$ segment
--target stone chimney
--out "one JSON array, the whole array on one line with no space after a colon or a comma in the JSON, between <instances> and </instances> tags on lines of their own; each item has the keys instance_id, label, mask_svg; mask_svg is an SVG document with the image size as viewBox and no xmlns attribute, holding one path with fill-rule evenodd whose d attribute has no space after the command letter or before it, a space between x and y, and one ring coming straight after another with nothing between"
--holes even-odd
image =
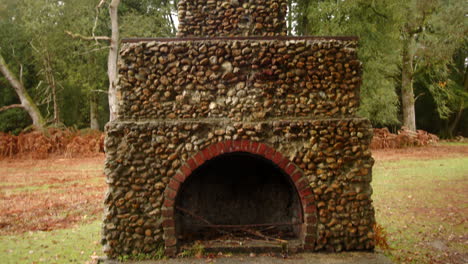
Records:
<instances>
[{"instance_id":1,"label":"stone chimney","mask_svg":"<svg viewBox=\"0 0 468 264\"><path fill-rule=\"evenodd\" d=\"M102 241L106 255L110 258L140 255L158 255L163 248L166 255L173 256L198 240L214 252L221 250L252 250L259 246L248 242L263 241L262 231L284 243L269 243L273 249L280 250L286 246L290 252L302 250L315 251L370 250L374 248L374 210L371 197L372 159L369 148L373 128L368 120L357 117L361 79L361 65L357 56L357 37L286 37L286 0L179 0L179 38L125 39L120 50L119 73L120 112L117 119L106 125L106 173L109 189L106 198ZM223 235L247 227L255 229L254 234L243 234L228 240Z\"/></svg>"},{"instance_id":2,"label":"stone chimney","mask_svg":"<svg viewBox=\"0 0 468 264\"><path fill-rule=\"evenodd\" d=\"M179 20L178 37L226 37L259 36L286 36L286 28L287 0L180 0L178 7L178 16Z\"/></svg>"}]
</instances>

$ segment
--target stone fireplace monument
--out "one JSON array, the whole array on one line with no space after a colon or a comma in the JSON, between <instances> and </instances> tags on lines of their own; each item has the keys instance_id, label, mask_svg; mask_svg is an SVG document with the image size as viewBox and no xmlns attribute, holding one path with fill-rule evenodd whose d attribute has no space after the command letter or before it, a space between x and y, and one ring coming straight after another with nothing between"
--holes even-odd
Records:
<instances>
[{"instance_id":1,"label":"stone fireplace monument","mask_svg":"<svg viewBox=\"0 0 468 264\"><path fill-rule=\"evenodd\" d=\"M371 173L373 162L369 148L372 133L370 121L356 116L361 82L361 65L356 55L357 39L353 37L286 37L287 0L179 0L179 30L177 38L123 40L119 64L119 93L120 111L117 119L106 126L106 172L109 188L106 198L102 240L105 252L110 259L128 255L153 254L163 247L166 255L174 255L185 245L200 241L208 247L234 241L243 240L237 247L259 240L286 245L289 249L315 251L371 250L374 246L374 211L371 198Z\"/></svg>"}]
</instances>

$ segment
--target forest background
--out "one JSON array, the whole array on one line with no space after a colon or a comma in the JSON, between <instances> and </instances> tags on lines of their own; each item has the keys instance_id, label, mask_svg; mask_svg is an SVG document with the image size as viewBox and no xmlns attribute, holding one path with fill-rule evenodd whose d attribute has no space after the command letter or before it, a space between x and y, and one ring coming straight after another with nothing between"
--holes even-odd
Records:
<instances>
[{"instance_id":1,"label":"forest background","mask_svg":"<svg viewBox=\"0 0 468 264\"><path fill-rule=\"evenodd\" d=\"M422 129L446 138L457 136L468 136L468 51L466 6L463 0L289 0L288 35L310 35L323 36L352 35L360 37L359 57L363 64L363 79L359 115L370 119L375 127L389 127L393 132L404 126L411 130ZM31 110L38 115L35 122L45 126L102 129L109 120L109 81L107 70L110 42L104 37L100 40L97 36L112 36L111 16L107 9L114 2L120 2L117 9L120 38L143 37L175 37L177 26L177 0L125 0L119 1L79 0L1 0L0 5L0 71L0 131L17 134L30 127L34 120ZM21 101L18 93L23 93Z\"/></svg>"}]
</instances>

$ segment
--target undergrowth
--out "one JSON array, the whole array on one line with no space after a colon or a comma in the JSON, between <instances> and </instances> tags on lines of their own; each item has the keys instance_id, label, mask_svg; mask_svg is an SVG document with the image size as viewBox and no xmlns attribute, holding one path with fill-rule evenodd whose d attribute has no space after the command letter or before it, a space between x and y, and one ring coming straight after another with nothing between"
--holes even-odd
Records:
<instances>
[{"instance_id":1,"label":"undergrowth","mask_svg":"<svg viewBox=\"0 0 468 264\"><path fill-rule=\"evenodd\" d=\"M95 153L103 152L104 146L104 137L103 132L91 130L82 131L69 128L64 129L50 128L45 133L38 131L34 131L26 133L22 133L17 136L0 132L0 159L8 157L19 157L21 158L26 157L36 159L43 159L47 158L52 154L64 155L66 157L72 157L89 155Z\"/></svg>"},{"instance_id":2,"label":"undergrowth","mask_svg":"<svg viewBox=\"0 0 468 264\"><path fill-rule=\"evenodd\" d=\"M379 224L375 224L373 227L374 231L374 234L375 246L385 251L390 249L390 247L388 243L388 235L385 229Z\"/></svg>"},{"instance_id":3,"label":"undergrowth","mask_svg":"<svg viewBox=\"0 0 468 264\"><path fill-rule=\"evenodd\" d=\"M203 245L199 242L197 241L188 249L186 249L179 253L178 256L183 258L188 257L195 257L199 258L203 257L205 253L205 249Z\"/></svg>"},{"instance_id":4,"label":"undergrowth","mask_svg":"<svg viewBox=\"0 0 468 264\"><path fill-rule=\"evenodd\" d=\"M161 260L165 258L164 253L164 246L160 246L155 253L143 253L133 254L121 256L118 259L118 260L123 262L128 261L136 261L155 260Z\"/></svg>"}]
</instances>

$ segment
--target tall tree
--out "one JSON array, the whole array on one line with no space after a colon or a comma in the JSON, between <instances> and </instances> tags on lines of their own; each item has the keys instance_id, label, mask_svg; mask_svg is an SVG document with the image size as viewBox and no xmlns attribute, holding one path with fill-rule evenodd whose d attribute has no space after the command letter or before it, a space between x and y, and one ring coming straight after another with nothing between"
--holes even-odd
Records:
<instances>
[{"instance_id":1,"label":"tall tree","mask_svg":"<svg viewBox=\"0 0 468 264\"><path fill-rule=\"evenodd\" d=\"M394 14L395 4L393 0L370 1L366 0L342 1L323 0L310 2L307 8L300 8L308 11L308 19L298 18L302 21L307 21L308 25L303 25L307 30L309 34L320 35L354 35L360 37L358 55L363 64L363 83L361 89L361 105L359 111L360 115L367 117L376 125L393 125L398 123L398 98L395 88L398 80L394 78L398 73L399 29L392 26L396 23L397 18Z\"/></svg>"},{"instance_id":2,"label":"tall tree","mask_svg":"<svg viewBox=\"0 0 468 264\"><path fill-rule=\"evenodd\" d=\"M452 119L452 123L448 123L448 127L447 132L449 137L453 137L456 129L459 125L463 115L468 107L468 64L465 62L468 57L468 43L466 40L464 46L458 50L455 54L453 63L449 66L448 87L449 91L453 91L451 97L450 95L449 107L451 110L449 115L447 118L448 120Z\"/></svg>"},{"instance_id":3,"label":"tall tree","mask_svg":"<svg viewBox=\"0 0 468 264\"><path fill-rule=\"evenodd\" d=\"M362 89L360 113L372 120L374 124L396 124L398 109L398 98L395 92L395 85L401 84L401 104L403 125L412 130L416 129L416 115L414 105L416 99L413 87L416 76L433 67L449 63L454 53L466 33L466 27L464 23L464 10L462 1L438 0L399 0L395 1L383 0L379 1L373 0L336 1L328 0L320 0L309 3L309 24L313 27L314 33L321 35L330 35L349 34L359 36L361 45L359 55L364 66L364 81Z\"/></svg>"},{"instance_id":4,"label":"tall tree","mask_svg":"<svg viewBox=\"0 0 468 264\"><path fill-rule=\"evenodd\" d=\"M466 110L468 107L468 66L466 62L468 55L468 41L465 41L464 45L456 51L451 62L447 64L439 64L428 69L415 80L416 90L425 96L421 97L426 100L426 94L431 97L434 104L433 111L442 122L438 121L438 133L443 137L451 138L456 135L457 129L461 127L461 121L464 115L468 114Z\"/></svg>"},{"instance_id":5,"label":"tall tree","mask_svg":"<svg viewBox=\"0 0 468 264\"><path fill-rule=\"evenodd\" d=\"M52 113L47 116L51 123L57 125L61 123L60 112L60 103L61 99L60 90L60 81L57 75L61 72L56 66L57 56L60 52L60 45L62 44L60 40L62 34L60 32L62 19L64 18L63 14L64 2L60 1L52 1L38 0L34 1L28 0L20 0L21 9L18 15L21 16L21 25L30 38L29 45L33 52L34 61L37 72L40 77L41 83L38 87L38 103L45 106L45 110L49 113L51 108Z\"/></svg>"},{"instance_id":6,"label":"tall tree","mask_svg":"<svg viewBox=\"0 0 468 264\"><path fill-rule=\"evenodd\" d=\"M17 24L22 19L16 15L19 9L19 2L11 0L4 0L0 5L0 85L0 92L2 95L0 110L4 110L18 108L25 110L31 118L33 125L42 130L45 124L45 120L33 98L32 87L37 85L37 80L36 75L30 64L32 54L29 45L27 42L28 38L24 29ZM9 111L0 113L1 117L1 123L8 119L17 124L22 124L22 128L31 124L20 121L18 118L25 118L19 113L15 117L4 119L10 113L15 113L14 109ZM2 128L9 127L2 124Z\"/></svg>"},{"instance_id":7,"label":"tall tree","mask_svg":"<svg viewBox=\"0 0 468 264\"><path fill-rule=\"evenodd\" d=\"M294 24L294 32L298 35L304 36L306 35L310 35L312 31L312 26L309 22L309 13L311 9L314 5L308 0L289 0L289 9L288 11L291 16L293 20L292 24Z\"/></svg>"},{"instance_id":8,"label":"tall tree","mask_svg":"<svg viewBox=\"0 0 468 264\"><path fill-rule=\"evenodd\" d=\"M3 48L1 52L10 69L19 79L24 81L23 85L43 114L47 113L46 119L60 121L69 126L100 128L100 124L109 121L108 100L104 98L110 85L106 76L106 72L112 29L109 9L113 1L81 0L79 4L72 0L0 0L0 44ZM140 37L173 36L175 27L167 16L174 13L174 5L177 1L155 0L126 0L120 4L116 12L121 20L119 25L122 37ZM15 125L6 123L21 124L22 129L29 124L18 122L25 118L21 111L10 110L0 113L0 129L4 131L16 130ZM9 86L7 80L0 73L0 107L12 104L20 105L18 97ZM66 30L78 33L82 36L89 36L90 41L71 39L65 32ZM22 75L14 70L23 68ZM104 41L93 41L101 36ZM116 54L118 47L112 49ZM101 8L96 10L100 2ZM113 42L118 46L118 41Z\"/></svg>"},{"instance_id":9,"label":"tall tree","mask_svg":"<svg viewBox=\"0 0 468 264\"><path fill-rule=\"evenodd\" d=\"M117 116L118 110L118 101L117 90L118 78L117 63L120 39L119 16L119 10L120 0L115 0L109 1L105 0L101 0L96 8L98 12L95 21L92 33L92 36L86 36L79 34L75 34L69 31L66 32L74 38L79 38L84 40L97 41L105 41L109 43L109 48L107 66L108 79L109 79L108 97L110 117L110 121L114 120ZM153 35L165 36L174 34L175 27L173 21L170 23L163 18L172 18L171 14L173 6L177 2L158 0L134 1L129 0L122 5L126 16L123 16L124 23L122 31L125 36L137 36L144 37ZM96 36L94 30L97 25L99 16L99 11L106 3L108 6L111 31L110 36ZM154 17L158 18L155 20L162 23L149 23ZM139 32L144 35L135 34ZM161 21L167 21L163 24Z\"/></svg>"},{"instance_id":10,"label":"tall tree","mask_svg":"<svg viewBox=\"0 0 468 264\"><path fill-rule=\"evenodd\" d=\"M117 64L120 38L118 19L118 7L120 3L120 0L112 0L109 5L109 11L111 22L111 30L110 45L108 59L108 69L109 84L108 97L109 101L110 121L114 120L117 116L118 110L117 85L118 77L118 73ZM102 0L101 3L105 3L105 0Z\"/></svg>"},{"instance_id":11,"label":"tall tree","mask_svg":"<svg viewBox=\"0 0 468 264\"><path fill-rule=\"evenodd\" d=\"M403 125L415 132L416 128L415 97L413 84L418 74L433 70L442 65L443 66L450 63L455 51L460 47L466 32L464 5L461 1L437 0L412 0L401 3L399 27L401 32L402 47L401 48L402 59L401 64L401 90L403 121Z\"/></svg>"}]
</instances>

